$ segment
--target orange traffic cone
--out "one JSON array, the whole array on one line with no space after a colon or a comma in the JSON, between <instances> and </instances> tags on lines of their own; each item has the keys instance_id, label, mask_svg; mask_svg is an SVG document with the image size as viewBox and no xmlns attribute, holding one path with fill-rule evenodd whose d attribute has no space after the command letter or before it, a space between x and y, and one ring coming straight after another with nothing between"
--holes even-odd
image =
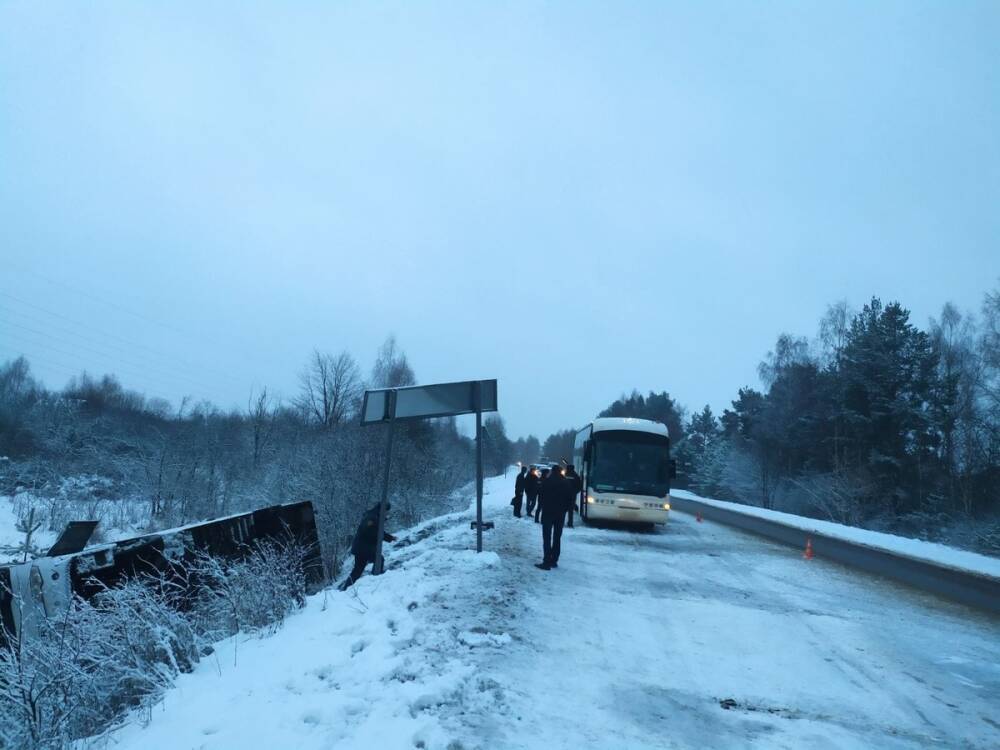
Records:
<instances>
[{"instance_id":1,"label":"orange traffic cone","mask_svg":"<svg viewBox=\"0 0 1000 750\"><path fill-rule=\"evenodd\" d=\"M696 521L700 523L703 521L702 516L700 512L699 511L696 515Z\"/></svg>"},{"instance_id":2,"label":"orange traffic cone","mask_svg":"<svg viewBox=\"0 0 1000 750\"><path fill-rule=\"evenodd\" d=\"M804 559L811 560L814 556L812 545L811 538L807 538L806 546L803 555Z\"/></svg>"}]
</instances>

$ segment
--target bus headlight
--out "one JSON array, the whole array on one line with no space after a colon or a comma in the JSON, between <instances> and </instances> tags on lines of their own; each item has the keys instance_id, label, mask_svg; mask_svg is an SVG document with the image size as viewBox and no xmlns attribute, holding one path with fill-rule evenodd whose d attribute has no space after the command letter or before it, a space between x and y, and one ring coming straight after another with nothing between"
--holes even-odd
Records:
<instances>
[{"instance_id":1,"label":"bus headlight","mask_svg":"<svg viewBox=\"0 0 1000 750\"><path fill-rule=\"evenodd\" d=\"M594 504L595 502L595 498L592 496L587 496L587 503L590 504Z\"/></svg>"},{"instance_id":2,"label":"bus headlight","mask_svg":"<svg viewBox=\"0 0 1000 750\"><path fill-rule=\"evenodd\" d=\"M661 507L665 510L670 510L670 504L668 503L664 503Z\"/></svg>"}]
</instances>

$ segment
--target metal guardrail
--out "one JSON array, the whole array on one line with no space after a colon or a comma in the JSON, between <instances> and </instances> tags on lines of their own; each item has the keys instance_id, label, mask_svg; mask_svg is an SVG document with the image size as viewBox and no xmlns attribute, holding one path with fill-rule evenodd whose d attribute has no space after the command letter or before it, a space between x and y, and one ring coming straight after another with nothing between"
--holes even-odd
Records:
<instances>
[{"instance_id":1,"label":"metal guardrail","mask_svg":"<svg viewBox=\"0 0 1000 750\"><path fill-rule=\"evenodd\" d=\"M751 515L690 499L671 496L671 509L694 515L700 513L702 517L791 546L803 549L810 538L815 556L888 578L965 605L1000 615L1000 579L984 574L952 568L945 565L841 539L818 532L802 529L773 520Z\"/></svg>"}]
</instances>

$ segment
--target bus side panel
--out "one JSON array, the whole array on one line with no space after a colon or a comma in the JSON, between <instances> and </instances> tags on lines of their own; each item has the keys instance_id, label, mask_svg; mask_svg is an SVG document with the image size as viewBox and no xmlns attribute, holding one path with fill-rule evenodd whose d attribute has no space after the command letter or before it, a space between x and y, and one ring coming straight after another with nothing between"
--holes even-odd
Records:
<instances>
[{"instance_id":1,"label":"bus side panel","mask_svg":"<svg viewBox=\"0 0 1000 750\"><path fill-rule=\"evenodd\" d=\"M325 571L313 507L310 501L303 502L258 510L253 513L254 530L256 535L261 538L287 539L290 537L305 548L304 571L307 591L315 594L325 583Z\"/></svg>"},{"instance_id":2,"label":"bus side panel","mask_svg":"<svg viewBox=\"0 0 1000 750\"><path fill-rule=\"evenodd\" d=\"M70 579L73 592L85 600L91 599L104 589L119 586L127 580L147 576L158 577L161 573L171 577L171 562L165 553L165 538L159 534L119 542L112 547L78 554L70 562Z\"/></svg>"},{"instance_id":3,"label":"bus side panel","mask_svg":"<svg viewBox=\"0 0 1000 750\"><path fill-rule=\"evenodd\" d=\"M580 515L584 518L588 517L588 509L586 500L588 488L588 480L589 468L586 461L585 448L593 433L593 425L592 423L577 432L574 442L573 459L574 467L581 479L581 493L578 499Z\"/></svg>"}]
</instances>

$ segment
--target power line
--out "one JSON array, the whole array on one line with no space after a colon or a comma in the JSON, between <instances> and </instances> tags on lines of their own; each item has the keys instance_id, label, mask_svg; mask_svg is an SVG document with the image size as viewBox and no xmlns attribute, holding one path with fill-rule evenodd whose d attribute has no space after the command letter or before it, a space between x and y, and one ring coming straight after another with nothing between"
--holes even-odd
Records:
<instances>
[{"instance_id":1,"label":"power line","mask_svg":"<svg viewBox=\"0 0 1000 750\"><path fill-rule=\"evenodd\" d=\"M132 348L144 349L156 357L175 360L190 367L195 367L212 374L232 380L237 382L230 374L211 370L201 365L196 365L190 362L185 362L180 358L162 354L147 345L131 341L115 334L107 333L91 326L85 326L89 330L93 330L105 337L116 340ZM66 321L78 327L85 327L80 323L66 315L49 310L36 304L22 299L8 292L0 291L0 296L5 297L19 304L36 310L50 316ZM81 335L74 332L66 331L75 335ZM17 311L18 313L27 317L23 312Z\"/></svg>"},{"instance_id":2,"label":"power line","mask_svg":"<svg viewBox=\"0 0 1000 750\"><path fill-rule=\"evenodd\" d=\"M189 387L193 386L199 389L211 392L212 388L203 383L185 375L174 375L163 372L157 368L122 358L115 354L85 346L75 341L70 341L53 335L9 320L7 324L28 332L53 340L60 344L78 347L81 350L113 361L119 366L123 364L147 375L151 372L162 377L172 378L179 377L188 382Z\"/></svg>"},{"instance_id":3,"label":"power line","mask_svg":"<svg viewBox=\"0 0 1000 750\"><path fill-rule=\"evenodd\" d=\"M119 303L113 302L58 279L54 279L38 272L14 260L4 261L15 270L35 277L49 283L61 286L81 296L165 329L186 337L194 335L200 338L204 338L204 330L198 333L186 332L173 325L152 318L124 306ZM254 344L244 340L244 345L248 348L253 348ZM241 351L240 354L249 364L250 360ZM219 343L217 338L214 343Z\"/></svg>"},{"instance_id":4,"label":"power line","mask_svg":"<svg viewBox=\"0 0 1000 750\"><path fill-rule=\"evenodd\" d=\"M33 354L29 355L23 351L14 349L7 347L8 356L12 358L23 356L31 363L40 363L44 365L48 368L58 370L68 377L67 383L81 374L80 369L62 362L57 362L44 357L39 357ZM170 402L172 400L157 393L143 392L147 398L155 398Z\"/></svg>"},{"instance_id":5,"label":"power line","mask_svg":"<svg viewBox=\"0 0 1000 750\"><path fill-rule=\"evenodd\" d=\"M140 382L152 380L159 383L158 387L167 387L167 389L183 392L189 391L190 387L180 387L175 383L163 380L155 375L151 379L148 372L142 373L133 372L130 367L125 369L119 367L111 369L116 369L123 374ZM79 353L71 352L24 337L16 333L9 333L14 339L19 339L30 347L39 347L48 352L76 359L80 357ZM74 374L79 374L86 368L78 368ZM73 369L71 366L66 369Z\"/></svg>"},{"instance_id":6,"label":"power line","mask_svg":"<svg viewBox=\"0 0 1000 750\"><path fill-rule=\"evenodd\" d=\"M32 323L51 327L66 334L72 338L68 341L53 334L46 330L41 331L13 321L7 321L10 325L66 343L74 345L80 345L78 340L94 343L101 347L109 347L126 353L130 358L135 356L146 357L146 361L131 361L125 358L120 361L144 368L150 368L165 372L173 377L179 377L187 380L195 384L200 388L211 390L203 381L193 379L187 371L174 365L158 362L139 352L85 335L69 329L53 325L45 321L41 321L20 311L12 310L0 303L0 311L19 315ZM121 356L105 350L101 350L100 355L119 358ZM229 382L233 384L239 383L236 379L229 377Z\"/></svg>"}]
</instances>

